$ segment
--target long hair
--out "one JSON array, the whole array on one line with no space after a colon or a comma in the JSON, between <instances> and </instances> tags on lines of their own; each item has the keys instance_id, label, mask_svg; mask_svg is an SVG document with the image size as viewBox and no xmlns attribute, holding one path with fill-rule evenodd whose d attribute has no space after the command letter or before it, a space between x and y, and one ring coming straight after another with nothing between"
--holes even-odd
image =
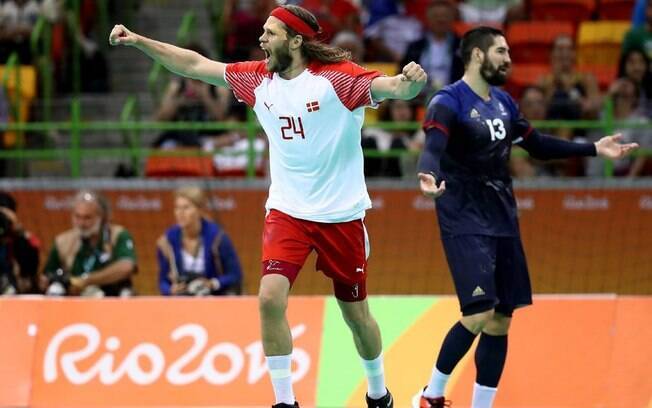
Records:
<instances>
[{"instance_id":1,"label":"long hair","mask_svg":"<svg viewBox=\"0 0 652 408\"><path fill-rule=\"evenodd\" d=\"M300 50L303 56L310 61L318 61L322 63L336 63L351 59L351 53L341 48L328 45L313 39L306 39L305 36ZM313 29L316 33L321 33L321 28L318 23L317 18L309 11L299 6L291 5L281 6L301 19ZM300 34L286 26L288 37L293 37Z\"/></svg>"}]
</instances>

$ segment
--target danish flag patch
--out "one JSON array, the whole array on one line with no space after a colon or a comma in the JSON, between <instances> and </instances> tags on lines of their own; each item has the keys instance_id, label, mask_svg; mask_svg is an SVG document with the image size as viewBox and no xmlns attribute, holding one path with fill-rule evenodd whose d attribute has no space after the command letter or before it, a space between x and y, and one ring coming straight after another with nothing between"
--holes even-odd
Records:
<instances>
[{"instance_id":1,"label":"danish flag patch","mask_svg":"<svg viewBox=\"0 0 652 408\"><path fill-rule=\"evenodd\" d=\"M319 102L317 101L312 101L314 102L310 102L306 103L307 111L310 112L318 111L319 109Z\"/></svg>"}]
</instances>

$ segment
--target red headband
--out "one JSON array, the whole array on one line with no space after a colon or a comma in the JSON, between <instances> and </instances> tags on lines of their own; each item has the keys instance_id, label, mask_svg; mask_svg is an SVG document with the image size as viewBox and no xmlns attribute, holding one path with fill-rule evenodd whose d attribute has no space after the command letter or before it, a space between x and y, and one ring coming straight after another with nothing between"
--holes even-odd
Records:
<instances>
[{"instance_id":1,"label":"red headband","mask_svg":"<svg viewBox=\"0 0 652 408\"><path fill-rule=\"evenodd\" d=\"M275 17L282 21L288 27L295 31L299 34L309 39L314 37L317 33L316 31L300 18L295 15L286 9L282 7L277 7L269 14Z\"/></svg>"}]
</instances>

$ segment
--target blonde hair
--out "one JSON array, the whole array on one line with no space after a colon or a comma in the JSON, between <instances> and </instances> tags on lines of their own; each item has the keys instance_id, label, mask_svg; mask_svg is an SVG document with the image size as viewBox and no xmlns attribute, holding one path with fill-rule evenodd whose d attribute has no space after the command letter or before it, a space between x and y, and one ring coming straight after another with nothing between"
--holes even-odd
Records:
<instances>
[{"instance_id":1,"label":"blonde hair","mask_svg":"<svg viewBox=\"0 0 652 408\"><path fill-rule=\"evenodd\" d=\"M207 199L201 188L194 186L185 186L177 189L174 194L175 198L181 197L188 200L201 210L205 210L207 203Z\"/></svg>"}]
</instances>

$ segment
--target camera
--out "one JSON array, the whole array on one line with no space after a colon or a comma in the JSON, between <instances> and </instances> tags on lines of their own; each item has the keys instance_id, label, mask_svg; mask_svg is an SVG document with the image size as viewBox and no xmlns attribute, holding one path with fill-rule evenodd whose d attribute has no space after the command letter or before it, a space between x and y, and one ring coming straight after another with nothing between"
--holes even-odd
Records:
<instances>
[{"instance_id":1,"label":"camera","mask_svg":"<svg viewBox=\"0 0 652 408\"><path fill-rule=\"evenodd\" d=\"M206 296L211 294L211 290L210 285L206 280L204 275L200 273L192 272L181 274L178 278L178 283L184 283L186 286L185 292L182 294L189 296Z\"/></svg>"},{"instance_id":2,"label":"camera","mask_svg":"<svg viewBox=\"0 0 652 408\"><path fill-rule=\"evenodd\" d=\"M60 267L54 271L47 273L46 277L47 276L49 283L45 294L51 296L64 296L67 292L70 285L70 277Z\"/></svg>"}]
</instances>

